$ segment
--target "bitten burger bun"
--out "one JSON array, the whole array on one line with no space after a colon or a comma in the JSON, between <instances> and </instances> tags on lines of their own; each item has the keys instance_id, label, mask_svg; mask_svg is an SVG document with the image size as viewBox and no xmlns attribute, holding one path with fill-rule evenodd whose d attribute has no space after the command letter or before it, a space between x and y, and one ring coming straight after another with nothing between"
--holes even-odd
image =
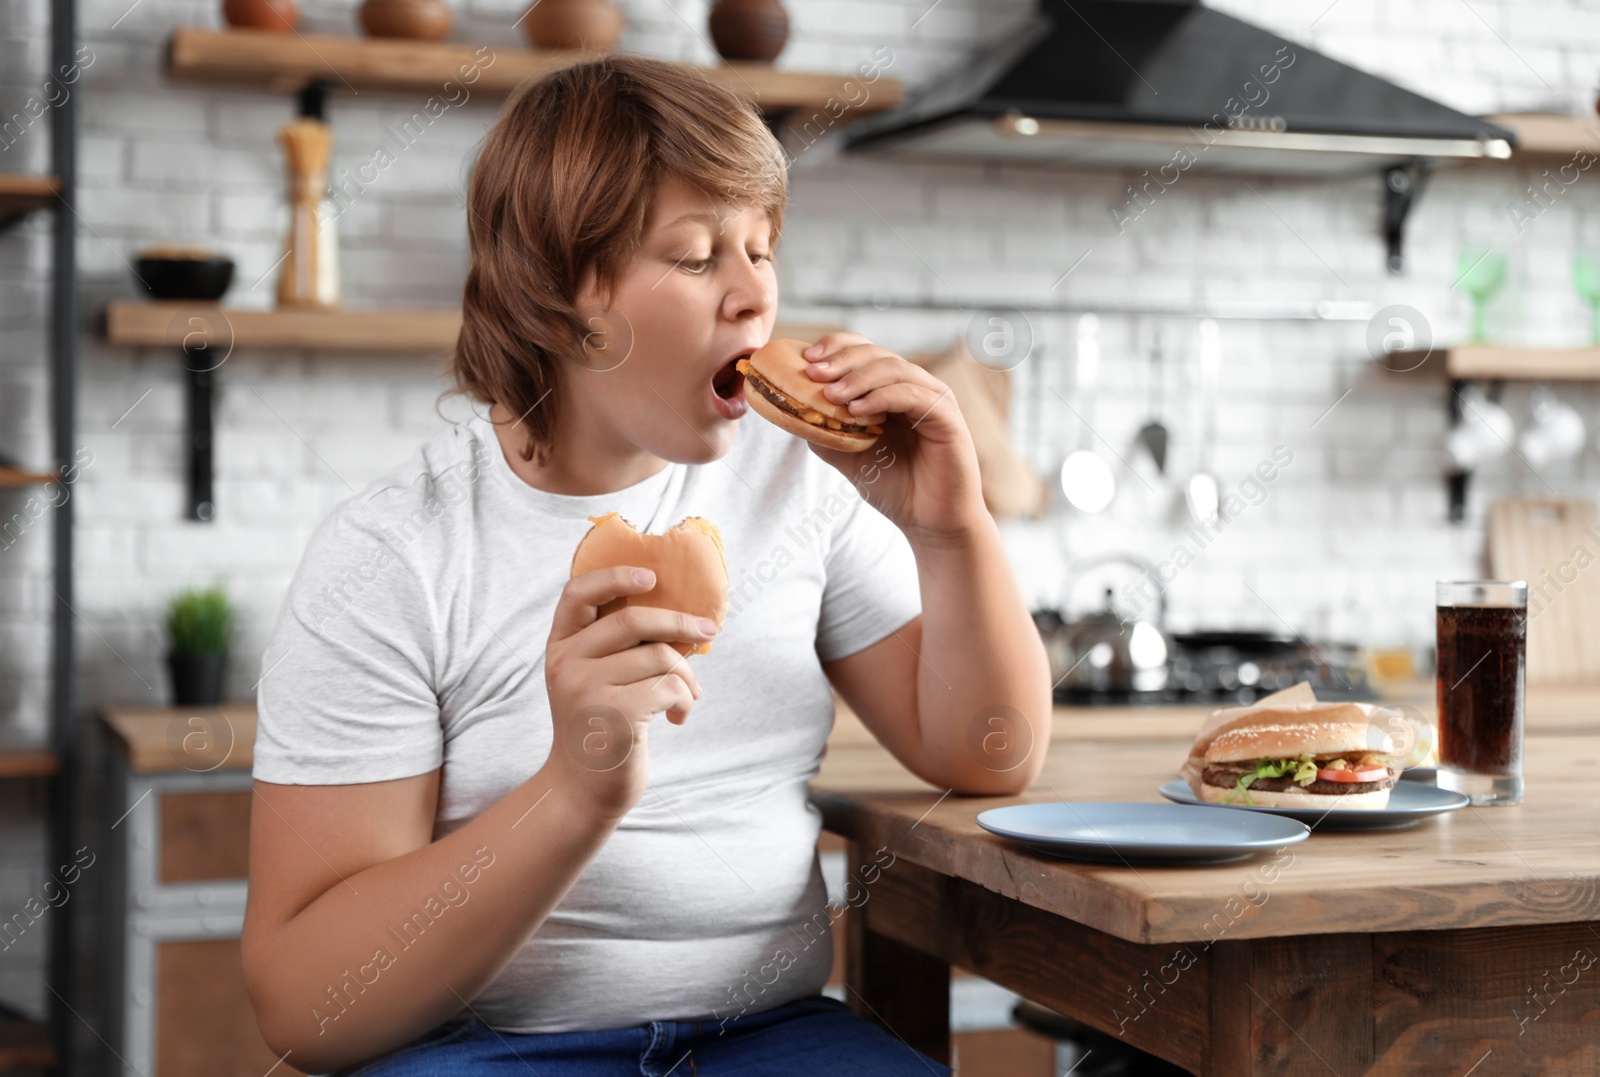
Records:
<instances>
[{"instance_id":1,"label":"bitten burger bun","mask_svg":"<svg viewBox=\"0 0 1600 1077\"><path fill-rule=\"evenodd\" d=\"M714 620L720 628L724 624L729 606L727 573L722 541L717 528L704 518L688 517L662 535L642 534L616 512L589 518L593 525L579 544L572 558L571 576L620 565L649 568L656 574L655 587L641 594L621 597L599 607L601 617L630 605L671 609ZM670 646L685 656L710 652L711 642L666 641Z\"/></svg>"},{"instance_id":2,"label":"bitten burger bun","mask_svg":"<svg viewBox=\"0 0 1600 1077\"><path fill-rule=\"evenodd\" d=\"M776 338L735 365L745 377L748 403L761 417L804 439L844 452L859 452L870 448L882 434L887 413L855 415L844 405L828 400L822 393L828 383L815 381L805 372L809 364L802 353L809 345L800 340Z\"/></svg>"}]
</instances>

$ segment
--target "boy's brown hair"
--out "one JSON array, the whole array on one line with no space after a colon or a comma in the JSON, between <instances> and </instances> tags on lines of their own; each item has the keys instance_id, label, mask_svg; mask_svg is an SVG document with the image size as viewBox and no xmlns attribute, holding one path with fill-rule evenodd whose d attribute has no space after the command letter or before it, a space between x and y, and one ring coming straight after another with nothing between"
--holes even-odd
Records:
<instances>
[{"instance_id":1,"label":"boy's brown hair","mask_svg":"<svg viewBox=\"0 0 1600 1077\"><path fill-rule=\"evenodd\" d=\"M522 457L546 464L559 409L562 359L583 360L585 340L602 327L586 324L574 301L587 273L593 271L602 295L608 295L639 244L654 194L662 179L675 176L717 201L753 206L770 214L776 242L786 195L785 155L755 108L693 67L636 56L614 56L569 67L519 87L505 105L474 165L467 201L471 260L463 295L463 322L451 365L457 392L503 407L528 431Z\"/></svg>"}]
</instances>

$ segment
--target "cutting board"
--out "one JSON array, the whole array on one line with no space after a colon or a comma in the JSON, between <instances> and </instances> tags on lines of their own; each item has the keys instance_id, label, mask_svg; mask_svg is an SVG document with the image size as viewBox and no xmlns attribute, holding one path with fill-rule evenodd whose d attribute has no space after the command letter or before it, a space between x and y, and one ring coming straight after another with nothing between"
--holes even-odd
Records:
<instances>
[{"instance_id":1,"label":"cutting board","mask_svg":"<svg viewBox=\"0 0 1600 1077\"><path fill-rule=\"evenodd\" d=\"M974 360L963 341L958 338L946 352L914 354L907 358L946 383L971 433L978 461L982 493L988 510L997 519L1011 517L1039 517L1047 504L1044 484L1014 447L1009 433L1010 376L1007 371L990 368Z\"/></svg>"},{"instance_id":2,"label":"cutting board","mask_svg":"<svg viewBox=\"0 0 1600 1077\"><path fill-rule=\"evenodd\" d=\"M1600 516L1594 502L1583 499L1545 498L1505 498L1490 504L1487 542L1492 577L1499 580L1526 580L1529 587L1529 619L1527 637L1527 684L1600 684Z\"/></svg>"}]
</instances>

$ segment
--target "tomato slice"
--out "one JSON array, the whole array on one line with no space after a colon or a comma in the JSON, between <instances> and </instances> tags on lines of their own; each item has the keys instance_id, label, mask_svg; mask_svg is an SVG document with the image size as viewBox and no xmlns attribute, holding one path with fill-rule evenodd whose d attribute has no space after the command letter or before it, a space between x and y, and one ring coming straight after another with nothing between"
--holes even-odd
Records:
<instances>
[{"instance_id":1,"label":"tomato slice","mask_svg":"<svg viewBox=\"0 0 1600 1077\"><path fill-rule=\"evenodd\" d=\"M1377 781L1383 779L1388 773L1386 769L1382 767L1373 768L1336 770L1318 769L1317 778L1321 780L1348 783L1355 783Z\"/></svg>"}]
</instances>

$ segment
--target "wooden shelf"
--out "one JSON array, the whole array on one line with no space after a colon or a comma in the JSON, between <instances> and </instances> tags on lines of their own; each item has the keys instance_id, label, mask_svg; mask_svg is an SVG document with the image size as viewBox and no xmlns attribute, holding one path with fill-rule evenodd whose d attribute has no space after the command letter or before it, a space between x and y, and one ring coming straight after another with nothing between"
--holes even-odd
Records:
<instances>
[{"instance_id":1,"label":"wooden shelf","mask_svg":"<svg viewBox=\"0 0 1600 1077\"><path fill-rule=\"evenodd\" d=\"M60 185L55 178L47 176L7 173L0 173L0 224L7 223L37 209L47 208L56 202Z\"/></svg>"},{"instance_id":2,"label":"wooden shelf","mask_svg":"<svg viewBox=\"0 0 1600 1077\"><path fill-rule=\"evenodd\" d=\"M0 466L0 489L12 489L44 484L56 481L57 475L51 472L39 472L5 466Z\"/></svg>"},{"instance_id":3,"label":"wooden shelf","mask_svg":"<svg viewBox=\"0 0 1600 1077\"><path fill-rule=\"evenodd\" d=\"M1600 115L1583 118L1551 113L1505 113L1485 116L1485 120L1511 130L1516 136L1516 145L1511 158L1511 163L1550 159L1569 160L1580 150L1600 157Z\"/></svg>"},{"instance_id":4,"label":"wooden shelf","mask_svg":"<svg viewBox=\"0 0 1600 1077\"><path fill-rule=\"evenodd\" d=\"M56 1058L47 1026L44 1022L4 1019L0 1023L0 1071L19 1069L46 1069L55 1067Z\"/></svg>"},{"instance_id":5,"label":"wooden shelf","mask_svg":"<svg viewBox=\"0 0 1600 1077\"><path fill-rule=\"evenodd\" d=\"M54 752L41 743L0 742L0 779L53 776L59 771L58 759Z\"/></svg>"},{"instance_id":6,"label":"wooden shelf","mask_svg":"<svg viewBox=\"0 0 1600 1077\"><path fill-rule=\"evenodd\" d=\"M279 91L296 91L313 78L328 78L336 87L436 94L446 82L461 82L463 70L478 69L477 77L468 87L475 96L503 97L528 77L546 74L599 55L582 51L529 49L509 44L490 46L335 35L285 34L237 29L222 31L191 27L174 30L168 44L166 74L175 81L254 86ZM846 75L792 72L752 63L727 63L704 69L708 76L756 103L766 112L825 107L831 98L846 104L867 91L868 101L845 114L851 118L899 105L904 95L900 81L884 76L867 85Z\"/></svg>"},{"instance_id":7,"label":"wooden shelf","mask_svg":"<svg viewBox=\"0 0 1600 1077\"><path fill-rule=\"evenodd\" d=\"M185 341L219 346L327 350L357 350L414 353L443 353L454 349L461 321L459 310L442 308L352 309L335 311L305 310L239 310L206 303L112 301L106 308L106 340L113 345L179 347ZM826 325L785 324L776 326L773 335L812 340L838 327Z\"/></svg>"},{"instance_id":8,"label":"wooden shelf","mask_svg":"<svg viewBox=\"0 0 1600 1077\"><path fill-rule=\"evenodd\" d=\"M112 301L106 309L106 340L113 345L179 347L185 342L210 346L439 353L454 348L461 320L459 310L448 308L418 308L319 310L312 309L246 310L220 307L215 304L180 301L141 302Z\"/></svg>"},{"instance_id":9,"label":"wooden shelf","mask_svg":"<svg viewBox=\"0 0 1600 1077\"><path fill-rule=\"evenodd\" d=\"M1479 344L1434 348L1431 352L1393 352L1378 362L1396 372L1440 372L1457 379L1554 380L1576 381L1600 380L1600 348L1548 348Z\"/></svg>"}]
</instances>

